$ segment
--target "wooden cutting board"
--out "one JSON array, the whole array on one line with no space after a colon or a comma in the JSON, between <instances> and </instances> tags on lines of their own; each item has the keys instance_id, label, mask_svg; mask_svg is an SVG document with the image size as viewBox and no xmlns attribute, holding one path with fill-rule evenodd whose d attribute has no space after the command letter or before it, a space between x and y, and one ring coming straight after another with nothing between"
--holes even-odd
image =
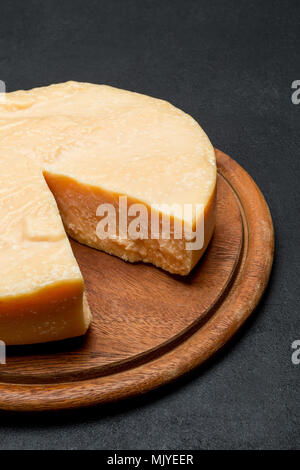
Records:
<instances>
[{"instance_id":1,"label":"wooden cutting board","mask_svg":"<svg viewBox=\"0 0 300 470\"><path fill-rule=\"evenodd\" d=\"M259 189L249 175L233 160L220 151L216 150L218 170L217 201L217 217L215 233L204 257L187 277L172 275L150 265L127 263L117 258L71 241L72 246L85 280L88 299L93 315L93 324L86 337L43 345L7 348L7 365L0 365L0 409L24 411L65 409L92 405L113 401L143 393L175 379L199 365L225 344L252 312L262 295L268 281L273 258L274 240L272 221L267 205Z\"/></svg>"}]
</instances>

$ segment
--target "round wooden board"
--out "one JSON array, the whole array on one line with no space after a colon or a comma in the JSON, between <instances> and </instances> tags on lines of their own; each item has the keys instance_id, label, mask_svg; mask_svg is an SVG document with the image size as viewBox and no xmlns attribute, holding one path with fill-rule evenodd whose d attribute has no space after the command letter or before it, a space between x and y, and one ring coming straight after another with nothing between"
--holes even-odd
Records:
<instances>
[{"instance_id":1,"label":"round wooden board","mask_svg":"<svg viewBox=\"0 0 300 470\"><path fill-rule=\"evenodd\" d=\"M85 337L50 344L8 348L7 365L0 365L0 409L24 411L65 409L93 405L121 399L149 391L178 377L201 364L223 345L237 330L256 306L267 284L273 260L274 238L271 216L263 196L250 176L233 160L220 151L216 150L218 168L217 205L217 220L214 236L204 256L188 277L172 275L150 265L125 263L121 260L72 241L72 246L85 280L88 299L93 315L93 325Z\"/></svg>"}]
</instances>

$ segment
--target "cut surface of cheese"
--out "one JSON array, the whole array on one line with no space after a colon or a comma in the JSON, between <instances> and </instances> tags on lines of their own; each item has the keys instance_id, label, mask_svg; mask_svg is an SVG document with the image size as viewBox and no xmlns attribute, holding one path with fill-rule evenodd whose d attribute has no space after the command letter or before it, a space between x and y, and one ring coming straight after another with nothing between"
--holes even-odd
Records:
<instances>
[{"instance_id":1,"label":"cut surface of cheese","mask_svg":"<svg viewBox=\"0 0 300 470\"><path fill-rule=\"evenodd\" d=\"M87 330L90 315L84 297L84 284L64 231L80 242L133 262L140 261L151 263L172 273L187 275L200 258L209 242L214 228L216 169L214 150L207 136L194 119L165 101L103 85L68 82L30 90L7 93L5 101L0 103L0 161L1 165L0 210L1 221L0 250L3 277L0 283L0 338L10 344L33 343L65 338L82 334ZM99 236L97 229L99 221L98 208L104 204L120 209L120 197L126 197L128 209L134 204L142 204L147 210L147 236L135 238L126 233L125 237L120 235L118 218L116 234L105 238ZM176 238L174 228L177 223L186 225L189 231L194 230L201 216L203 227L203 243L196 249L186 249L187 237ZM158 207L159 222L156 237L151 236L151 205ZM170 238L162 237L162 219L165 215L170 217ZM182 210L185 205L192 206L192 215ZM127 225L134 220L134 216L126 214ZM193 210L197 204L202 208L199 214Z\"/></svg>"}]
</instances>

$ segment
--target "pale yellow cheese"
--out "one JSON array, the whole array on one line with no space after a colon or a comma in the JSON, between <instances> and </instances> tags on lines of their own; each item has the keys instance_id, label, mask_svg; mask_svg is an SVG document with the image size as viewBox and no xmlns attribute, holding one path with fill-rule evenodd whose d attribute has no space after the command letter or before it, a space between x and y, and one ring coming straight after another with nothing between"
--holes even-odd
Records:
<instances>
[{"instance_id":1,"label":"pale yellow cheese","mask_svg":"<svg viewBox=\"0 0 300 470\"><path fill-rule=\"evenodd\" d=\"M82 277L68 241L54 198L48 188L39 168L27 157L18 158L18 153L12 150L9 155L0 153L0 258L1 262L0 289L0 338L8 344L26 344L56 340L85 334L90 321L90 313L84 298L84 286Z\"/></svg>"},{"instance_id":2,"label":"pale yellow cheese","mask_svg":"<svg viewBox=\"0 0 300 470\"><path fill-rule=\"evenodd\" d=\"M107 86L69 82L48 87L10 93L0 105L0 156L1 170L0 207L1 227L0 242L1 274L5 272L2 262L8 265L9 274L0 281L0 338L12 344L45 341L83 334L88 326L88 311L83 306L83 282L66 237L60 216L68 233L77 240L132 262L139 261L149 262L173 273L187 275L204 252L213 232L216 177L215 151L205 133L191 117L165 101ZM159 239L124 239L120 235L101 240L97 234L97 208L104 203L113 204L117 209L120 196L127 196L129 208L132 203L142 203L150 210L151 204L181 207L185 204L202 204L204 213L204 245L198 250L186 250L186 238L175 239L172 231L176 221L186 222L192 231L197 220L175 210L164 209L171 217L171 240L162 239L160 224ZM16 331L12 333L11 323Z\"/></svg>"}]
</instances>

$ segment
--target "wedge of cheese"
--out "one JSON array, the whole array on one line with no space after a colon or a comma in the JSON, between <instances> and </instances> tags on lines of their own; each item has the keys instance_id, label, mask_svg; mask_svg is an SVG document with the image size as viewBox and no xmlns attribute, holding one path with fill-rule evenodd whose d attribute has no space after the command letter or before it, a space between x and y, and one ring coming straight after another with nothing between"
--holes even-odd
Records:
<instances>
[{"instance_id":1,"label":"wedge of cheese","mask_svg":"<svg viewBox=\"0 0 300 470\"><path fill-rule=\"evenodd\" d=\"M69 82L31 90L8 93L0 105L0 222L1 226L0 241L1 274L0 287L0 338L8 344L20 344L50 341L84 334L89 325L90 315L84 296L84 284L64 230L80 242L133 262L140 261L151 263L172 273L187 275L202 255L213 233L216 179L216 167L214 150L208 138L199 125L188 115L166 102L143 95L102 85ZM155 205L159 221L155 231L151 230L152 217L147 215L148 236L131 237L129 231L120 233L118 218L116 233L105 238L99 236L97 229L100 219L98 209L106 203L119 210L120 198L126 197L127 208L140 203L151 215L151 206ZM187 249L187 244L201 217L203 228L203 243L195 249ZM170 221L170 237L164 237L162 220L166 215ZM188 228L181 238L175 235L180 224ZM127 214L127 227L134 219L133 215ZM186 204L193 208L191 212L181 210ZM198 205L201 212L193 210Z\"/></svg>"},{"instance_id":2,"label":"wedge of cheese","mask_svg":"<svg viewBox=\"0 0 300 470\"><path fill-rule=\"evenodd\" d=\"M84 297L84 286L82 277L68 241L55 201L41 173L41 169L26 157L19 158L19 153L12 150L9 155L0 153L0 257L1 261L0 290L0 338L7 344L28 344L62 339L82 335L87 329L90 322L90 312Z\"/></svg>"}]
</instances>

